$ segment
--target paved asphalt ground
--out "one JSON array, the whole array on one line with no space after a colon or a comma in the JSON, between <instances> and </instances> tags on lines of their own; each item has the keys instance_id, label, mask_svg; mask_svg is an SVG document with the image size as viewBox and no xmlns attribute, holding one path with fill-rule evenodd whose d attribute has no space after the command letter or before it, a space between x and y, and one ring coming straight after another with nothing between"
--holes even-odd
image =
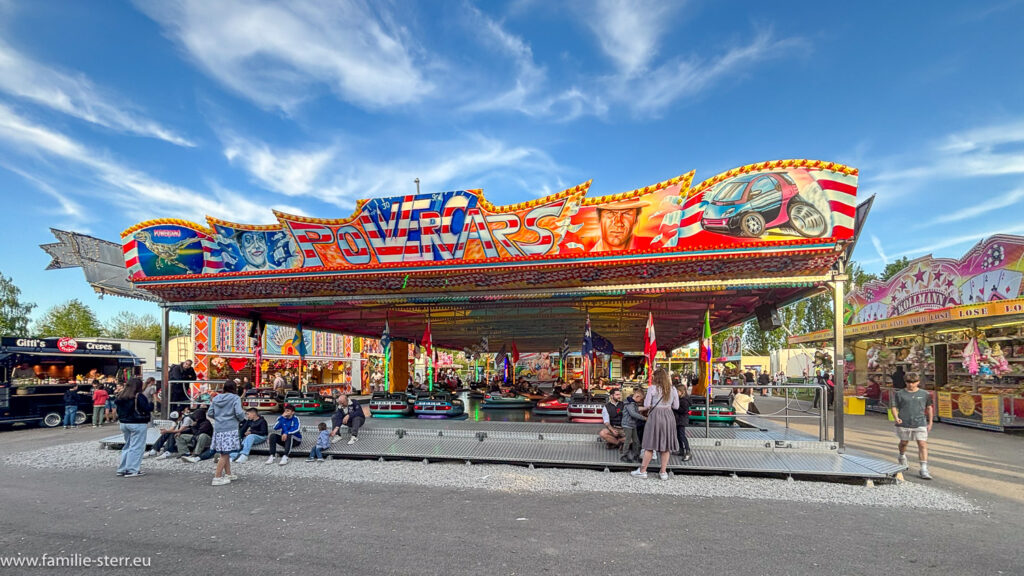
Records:
<instances>
[{"instance_id":1,"label":"paved asphalt ground","mask_svg":"<svg viewBox=\"0 0 1024 576\"><path fill-rule=\"evenodd\" d=\"M948 475L935 483L966 496L984 511L975 513L735 499L652 496L621 497L598 493L521 494L475 489L425 489L419 486L355 484L299 479L282 481L256 475L222 488L210 487L208 469L156 470L141 479L116 478L113 469L52 470L0 465L0 555L121 555L151 557L150 569L50 569L0 568L0 574L234 574L255 575L472 574L722 574L1024 574L1024 504L1011 492L1001 496L999 486L1019 486L1024 440L937 425L934 435L955 444L962 462L933 458L933 472ZM31 428L0 432L0 458L20 452L109 435L112 429L68 431ZM861 448L886 452L883 434L889 431L884 417L851 418L849 437L878 441ZM1006 460L1009 474L991 470L973 477L971 473Z\"/></svg>"}]
</instances>

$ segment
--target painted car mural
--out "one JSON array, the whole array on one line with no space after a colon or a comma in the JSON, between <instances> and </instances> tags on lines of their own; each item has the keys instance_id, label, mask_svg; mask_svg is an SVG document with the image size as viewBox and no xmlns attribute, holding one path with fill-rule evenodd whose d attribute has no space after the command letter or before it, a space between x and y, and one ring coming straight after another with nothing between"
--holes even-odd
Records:
<instances>
[{"instance_id":1,"label":"painted car mural","mask_svg":"<svg viewBox=\"0 0 1024 576\"><path fill-rule=\"evenodd\" d=\"M784 232L793 232L804 237L820 237L826 234L828 221L826 216L806 199L801 197L800 189L792 176L783 172L771 172L760 174L751 174L729 180L712 190L701 221L704 230L748 237L761 237L768 229L779 228Z\"/></svg>"}]
</instances>

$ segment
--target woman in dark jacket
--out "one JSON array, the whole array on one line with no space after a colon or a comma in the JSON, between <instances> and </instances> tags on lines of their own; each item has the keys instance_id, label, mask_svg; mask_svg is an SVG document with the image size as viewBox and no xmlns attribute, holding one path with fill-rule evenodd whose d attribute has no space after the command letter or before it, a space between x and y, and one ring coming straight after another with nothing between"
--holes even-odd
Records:
<instances>
[{"instance_id":1,"label":"woman in dark jacket","mask_svg":"<svg viewBox=\"0 0 1024 576\"><path fill-rule=\"evenodd\" d=\"M124 443L121 460L117 472L117 476L132 477L137 477L145 474L140 469L146 444L147 428L153 407L150 402L142 392L142 378L135 377L130 379L124 387L117 395L115 403L122 433L124 437Z\"/></svg>"}]
</instances>

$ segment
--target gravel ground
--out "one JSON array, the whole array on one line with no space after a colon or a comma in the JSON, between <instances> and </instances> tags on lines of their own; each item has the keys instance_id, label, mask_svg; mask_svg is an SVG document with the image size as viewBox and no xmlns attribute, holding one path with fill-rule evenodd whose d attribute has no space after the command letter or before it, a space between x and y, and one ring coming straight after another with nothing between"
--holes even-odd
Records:
<instances>
[{"instance_id":1,"label":"gravel ground","mask_svg":"<svg viewBox=\"0 0 1024 576\"><path fill-rule=\"evenodd\" d=\"M736 478L717 476L674 476L667 482L659 481L655 472L648 480L636 479L623 472L612 473L573 469L536 469L499 465L463 465L451 463L387 462L344 460L308 463L301 457L293 459L287 466L265 465L263 457L255 456L247 464L233 465L233 472L240 476L243 483L246 476L330 480L338 482L483 489L509 493L574 493L587 492L633 494L653 494L686 498L738 498L754 500L969 512L979 512L979 508L965 498L946 491L915 483L906 483L868 487L831 483L753 478ZM4 459L5 465L47 469L109 468L114 473L121 451L100 449L94 440L12 454ZM212 477L213 460L204 463L190 464L175 460L157 461L146 458L143 469L195 473L197 483L208 483Z\"/></svg>"}]
</instances>

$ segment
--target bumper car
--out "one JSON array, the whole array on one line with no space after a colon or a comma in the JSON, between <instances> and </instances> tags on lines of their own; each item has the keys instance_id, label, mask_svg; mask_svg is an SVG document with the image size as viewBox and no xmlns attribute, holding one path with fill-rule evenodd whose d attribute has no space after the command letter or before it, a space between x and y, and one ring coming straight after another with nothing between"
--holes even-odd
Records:
<instances>
[{"instance_id":1,"label":"bumper car","mask_svg":"<svg viewBox=\"0 0 1024 576\"><path fill-rule=\"evenodd\" d=\"M402 418L412 416L414 408L414 398L405 393L396 393L374 392L369 401L369 408L372 417L379 418Z\"/></svg>"},{"instance_id":2,"label":"bumper car","mask_svg":"<svg viewBox=\"0 0 1024 576\"><path fill-rule=\"evenodd\" d=\"M603 394L596 394L597 389L589 394L575 394L568 400L567 415L571 422L602 422L602 413L608 398L607 392Z\"/></svg>"},{"instance_id":3,"label":"bumper car","mask_svg":"<svg viewBox=\"0 0 1024 576\"><path fill-rule=\"evenodd\" d=\"M694 397L690 396L690 408L688 412L689 425L694 426L699 426L704 424L707 419L711 425L720 426L731 426L735 424L736 418L735 412L728 400L728 397L717 397L712 399L709 411L706 405L704 397ZM704 415L707 411L707 417Z\"/></svg>"},{"instance_id":4,"label":"bumper car","mask_svg":"<svg viewBox=\"0 0 1024 576\"><path fill-rule=\"evenodd\" d=\"M567 415L569 403L569 399L565 398L557 394L544 397L540 400L532 410L534 414L543 415Z\"/></svg>"},{"instance_id":5,"label":"bumper car","mask_svg":"<svg viewBox=\"0 0 1024 576\"><path fill-rule=\"evenodd\" d=\"M314 396L320 404L320 413L334 413L337 409L337 403L333 397L318 394Z\"/></svg>"},{"instance_id":6,"label":"bumper car","mask_svg":"<svg viewBox=\"0 0 1024 576\"><path fill-rule=\"evenodd\" d=\"M454 397L450 394L445 392L441 392L423 396L417 397L414 403L414 412L417 418L430 419L452 418L465 414L465 407L463 401Z\"/></svg>"},{"instance_id":7,"label":"bumper car","mask_svg":"<svg viewBox=\"0 0 1024 576\"><path fill-rule=\"evenodd\" d=\"M485 395L480 408L487 409L516 409L529 408L533 407L534 402L523 396L515 395L506 395L496 392L492 392Z\"/></svg>"},{"instance_id":8,"label":"bumper car","mask_svg":"<svg viewBox=\"0 0 1024 576\"><path fill-rule=\"evenodd\" d=\"M253 408L262 413L271 413L281 411L281 404L276 394L273 390L267 389L265 390L249 390L242 399L242 405L244 409Z\"/></svg>"},{"instance_id":9,"label":"bumper car","mask_svg":"<svg viewBox=\"0 0 1024 576\"><path fill-rule=\"evenodd\" d=\"M292 406L296 413L315 413L321 411L321 403L317 400L315 396L306 394L296 391L290 391L285 394L284 404Z\"/></svg>"}]
</instances>

